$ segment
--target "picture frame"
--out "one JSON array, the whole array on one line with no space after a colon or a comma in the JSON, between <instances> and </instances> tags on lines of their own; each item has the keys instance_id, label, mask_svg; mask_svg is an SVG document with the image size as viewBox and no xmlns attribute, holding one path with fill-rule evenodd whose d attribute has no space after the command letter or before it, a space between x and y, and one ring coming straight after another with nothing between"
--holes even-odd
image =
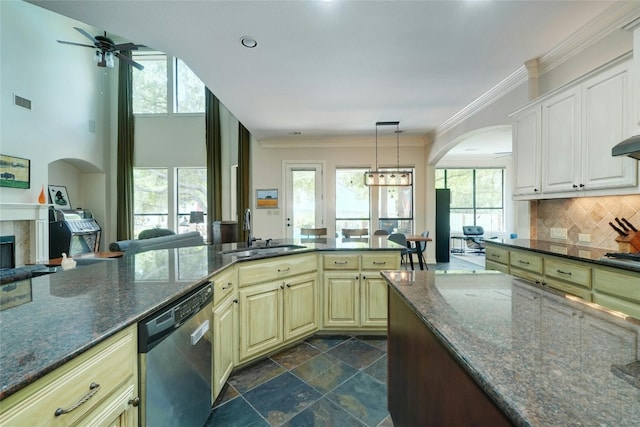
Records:
<instances>
[{"instance_id":1,"label":"picture frame","mask_svg":"<svg viewBox=\"0 0 640 427\"><path fill-rule=\"evenodd\" d=\"M256 189L256 208L261 209L274 209L278 208L278 189Z\"/></svg>"},{"instance_id":2,"label":"picture frame","mask_svg":"<svg viewBox=\"0 0 640 427\"><path fill-rule=\"evenodd\" d=\"M30 160L23 158L1 154L0 155L0 187L6 187L20 189L30 189Z\"/></svg>"},{"instance_id":3,"label":"picture frame","mask_svg":"<svg viewBox=\"0 0 640 427\"><path fill-rule=\"evenodd\" d=\"M72 209L72 208L67 191L66 186L50 185L48 187L49 203L53 204L55 207L63 209Z\"/></svg>"}]
</instances>

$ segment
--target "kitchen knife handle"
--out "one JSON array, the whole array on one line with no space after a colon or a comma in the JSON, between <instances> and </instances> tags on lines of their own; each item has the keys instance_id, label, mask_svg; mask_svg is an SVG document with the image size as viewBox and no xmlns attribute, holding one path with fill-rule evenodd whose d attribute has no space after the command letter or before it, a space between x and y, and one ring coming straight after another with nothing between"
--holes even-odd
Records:
<instances>
[{"instance_id":1,"label":"kitchen knife handle","mask_svg":"<svg viewBox=\"0 0 640 427\"><path fill-rule=\"evenodd\" d=\"M609 222L609 224L619 235L623 236L627 236L629 234L627 233L626 233L617 227L611 222Z\"/></svg>"},{"instance_id":2,"label":"kitchen knife handle","mask_svg":"<svg viewBox=\"0 0 640 427\"><path fill-rule=\"evenodd\" d=\"M620 219L616 217L615 220L622 228L624 232L629 232L629 230L624 223L620 221Z\"/></svg>"},{"instance_id":3,"label":"kitchen knife handle","mask_svg":"<svg viewBox=\"0 0 640 427\"><path fill-rule=\"evenodd\" d=\"M622 218L622 220L632 231L637 232L639 231L625 218Z\"/></svg>"}]
</instances>

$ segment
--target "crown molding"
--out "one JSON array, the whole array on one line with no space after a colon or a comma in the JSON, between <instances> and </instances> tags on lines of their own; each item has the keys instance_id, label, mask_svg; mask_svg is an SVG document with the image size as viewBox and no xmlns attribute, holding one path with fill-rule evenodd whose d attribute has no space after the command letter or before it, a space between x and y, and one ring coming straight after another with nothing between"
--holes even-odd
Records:
<instances>
[{"instance_id":1,"label":"crown molding","mask_svg":"<svg viewBox=\"0 0 640 427\"><path fill-rule=\"evenodd\" d=\"M597 42L613 32L629 26L640 18L640 3L633 1L620 1L617 2L551 50L539 58L539 75L543 74L563 63L581 51ZM515 88L528 80L527 68L523 65L504 79L436 128L436 135L444 134Z\"/></svg>"}]
</instances>

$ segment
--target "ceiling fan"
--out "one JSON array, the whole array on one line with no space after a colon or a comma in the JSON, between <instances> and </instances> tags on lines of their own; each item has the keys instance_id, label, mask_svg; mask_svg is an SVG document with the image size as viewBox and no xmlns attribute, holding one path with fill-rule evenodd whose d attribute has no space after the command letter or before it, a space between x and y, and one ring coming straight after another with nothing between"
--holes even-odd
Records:
<instances>
[{"instance_id":1,"label":"ceiling fan","mask_svg":"<svg viewBox=\"0 0 640 427\"><path fill-rule=\"evenodd\" d=\"M133 43L127 43L115 44L114 41L106 36L106 30L103 37L102 35L93 36L83 29L76 27L72 27L75 29L93 42L95 45L84 44L60 40L57 40L59 43L87 47L95 49L94 60L99 67L103 67L114 68L114 56L140 70L145 69L142 65L121 54L120 51L127 50L137 50L139 46Z\"/></svg>"}]
</instances>

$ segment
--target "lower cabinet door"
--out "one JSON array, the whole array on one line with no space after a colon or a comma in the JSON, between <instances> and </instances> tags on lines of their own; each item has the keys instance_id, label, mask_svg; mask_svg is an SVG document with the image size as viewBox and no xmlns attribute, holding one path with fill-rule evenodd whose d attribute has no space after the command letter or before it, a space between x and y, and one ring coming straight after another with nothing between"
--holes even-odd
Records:
<instances>
[{"instance_id":1,"label":"lower cabinet door","mask_svg":"<svg viewBox=\"0 0 640 427\"><path fill-rule=\"evenodd\" d=\"M237 344L237 336L235 327L237 323L236 316L236 309L238 300L232 295L217 306L213 311L213 372L212 401L215 401L234 367L238 345Z\"/></svg>"},{"instance_id":2,"label":"lower cabinet door","mask_svg":"<svg viewBox=\"0 0 640 427\"><path fill-rule=\"evenodd\" d=\"M359 274L356 270L352 272L330 272L324 273L323 294L324 299L323 328L330 328L335 327L342 328L346 327L351 328L358 327L360 322L359 285L360 281Z\"/></svg>"},{"instance_id":3,"label":"lower cabinet door","mask_svg":"<svg viewBox=\"0 0 640 427\"><path fill-rule=\"evenodd\" d=\"M262 354L283 343L283 303L282 292L285 285L280 281L242 288L239 292L240 333L240 363Z\"/></svg>"},{"instance_id":4,"label":"lower cabinet door","mask_svg":"<svg viewBox=\"0 0 640 427\"><path fill-rule=\"evenodd\" d=\"M361 307L361 326L366 327L387 328L387 296L388 286L386 282L380 275L380 271L370 271L368 272L363 272L361 276L361 297L360 301Z\"/></svg>"},{"instance_id":5,"label":"lower cabinet door","mask_svg":"<svg viewBox=\"0 0 640 427\"><path fill-rule=\"evenodd\" d=\"M76 424L77 426L106 427L136 427L138 424L138 404L135 398L135 384L130 384L117 392L110 398L91 412Z\"/></svg>"},{"instance_id":6,"label":"lower cabinet door","mask_svg":"<svg viewBox=\"0 0 640 427\"><path fill-rule=\"evenodd\" d=\"M317 273L313 273L284 280L284 338L285 342L297 339L313 333L318 329L318 308L317 285Z\"/></svg>"}]
</instances>

